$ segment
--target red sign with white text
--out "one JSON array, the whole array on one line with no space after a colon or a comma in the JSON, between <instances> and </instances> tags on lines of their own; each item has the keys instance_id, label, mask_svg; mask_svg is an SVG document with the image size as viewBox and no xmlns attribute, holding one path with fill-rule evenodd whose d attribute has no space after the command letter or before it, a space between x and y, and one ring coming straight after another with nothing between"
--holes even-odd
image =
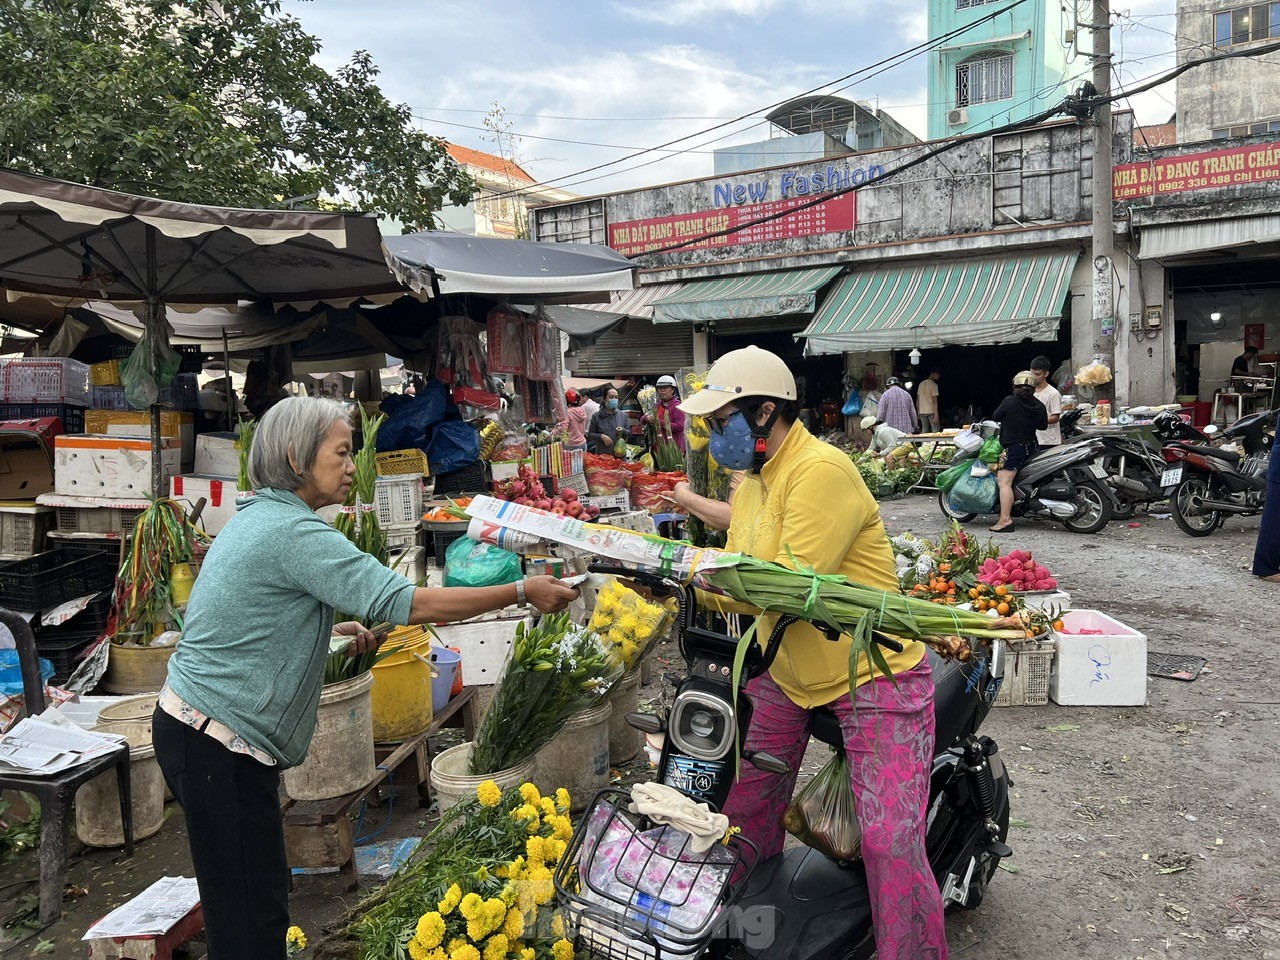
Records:
<instances>
[{"instance_id":1,"label":"red sign with white text","mask_svg":"<svg viewBox=\"0 0 1280 960\"><path fill-rule=\"evenodd\" d=\"M609 246L627 256L663 250L684 243L676 250L686 250L764 242L830 233L853 231L856 225L856 192L850 191L824 202L719 236L707 236L809 203L817 198L808 196L659 218L629 221L611 224L608 231Z\"/></svg>"},{"instance_id":2,"label":"red sign with white text","mask_svg":"<svg viewBox=\"0 0 1280 960\"><path fill-rule=\"evenodd\" d=\"M1161 158L1153 161L1118 165L1114 168L1113 186L1115 199L1120 200L1157 195L1248 184L1280 179L1280 142L1263 144Z\"/></svg>"}]
</instances>

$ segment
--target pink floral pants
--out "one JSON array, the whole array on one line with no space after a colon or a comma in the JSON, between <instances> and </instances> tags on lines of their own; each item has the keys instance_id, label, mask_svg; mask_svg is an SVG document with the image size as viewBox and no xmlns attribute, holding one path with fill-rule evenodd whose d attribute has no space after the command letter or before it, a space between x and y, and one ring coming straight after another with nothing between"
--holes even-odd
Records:
<instances>
[{"instance_id":1,"label":"pink floral pants","mask_svg":"<svg viewBox=\"0 0 1280 960\"><path fill-rule=\"evenodd\" d=\"M948 953L941 896L926 855L925 824L935 733L932 672L926 658L915 668L897 676L897 686L882 677L863 684L856 689L856 710L847 695L832 704L843 730L862 841L862 855L868 877L878 960L946 960ZM768 774L744 762L723 811L760 850L761 859L780 854L784 843L783 813L790 800L809 738L807 710L792 702L767 674L750 682L746 688L755 707L745 749L763 750L786 762L792 772L786 775Z\"/></svg>"}]
</instances>

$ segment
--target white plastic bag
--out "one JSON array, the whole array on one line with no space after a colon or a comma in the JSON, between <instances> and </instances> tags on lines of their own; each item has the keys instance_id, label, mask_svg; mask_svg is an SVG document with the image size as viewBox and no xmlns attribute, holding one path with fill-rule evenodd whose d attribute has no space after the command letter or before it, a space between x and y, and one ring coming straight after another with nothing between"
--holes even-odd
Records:
<instances>
[{"instance_id":1,"label":"white plastic bag","mask_svg":"<svg viewBox=\"0 0 1280 960\"><path fill-rule=\"evenodd\" d=\"M975 453L981 446L983 442L983 438L977 433L967 428L960 431L955 437L954 442L957 449L965 453Z\"/></svg>"}]
</instances>

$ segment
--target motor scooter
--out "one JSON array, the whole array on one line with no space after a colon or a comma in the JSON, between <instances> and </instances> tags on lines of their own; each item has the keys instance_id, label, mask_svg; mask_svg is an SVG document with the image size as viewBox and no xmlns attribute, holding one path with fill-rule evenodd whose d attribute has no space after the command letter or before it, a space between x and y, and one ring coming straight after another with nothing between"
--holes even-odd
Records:
<instances>
[{"instance_id":1,"label":"motor scooter","mask_svg":"<svg viewBox=\"0 0 1280 960\"><path fill-rule=\"evenodd\" d=\"M1165 468L1160 446L1137 436L1104 434L1095 438L1104 446L1097 461L1106 472L1105 483L1111 488L1115 501L1112 512L1112 520L1130 520L1139 506L1145 506L1168 499L1160 480ZM1075 442L1084 435L1077 425L1083 411L1074 409L1062 413L1059 422L1063 443Z\"/></svg>"},{"instance_id":2,"label":"motor scooter","mask_svg":"<svg viewBox=\"0 0 1280 960\"><path fill-rule=\"evenodd\" d=\"M1260 513L1265 505L1268 466L1274 439L1267 431L1274 423L1278 410L1254 413L1237 421L1211 437L1185 422L1170 410L1156 416L1155 427L1164 444L1160 453L1167 466L1160 481L1165 495L1169 497L1175 522L1183 532L1196 537L1209 536L1223 524L1227 515L1247 516ZM1216 442L1226 443L1237 440L1244 450L1211 445Z\"/></svg>"},{"instance_id":3,"label":"motor scooter","mask_svg":"<svg viewBox=\"0 0 1280 960\"><path fill-rule=\"evenodd\" d=\"M596 870L591 858L601 849L589 839L605 815L611 824L625 811L627 794L609 788L595 796L554 876L559 900L575 923L577 946L598 958L694 958L710 948L713 956L765 958L772 960L852 960L871 956L875 947L866 875L861 861L837 862L810 848L790 849L759 863L752 844L736 836L721 855L717 919L703 928L680 923L678 907L632 885L619 886L620 870ZM977 733L1000 689L1004 674L1003 646L982 647L969 661L945 661L929 652L935 685L936 754L932 764L927 820L927 853L947 909L974 909L980 904L1001 860L1013 855L1005 842L1009 823L1011 782L994 740ZM666 716L634 712L625 719L638 730L666 734L656 780L718 810L735 780L735 758L781 776L789 771L785 763L769 754L743 751L753 709L750 696L733 688L731 664L742 654L742 685L768 671L794 618L784 615L763 645L752 643L740 654L740 639L698 625L696 594L675 581L632 571L608 570L679 598L679 646L689 668ZM839 752L845 748L839 722L831 709L811 711L810 734ZM885 647L902 649L896 640L876 634L876 641ZM639 833L654 826L643 820L631 826ZM704 876L700 869L692 881L695 888Z\"/></svg>"}]
</instances>

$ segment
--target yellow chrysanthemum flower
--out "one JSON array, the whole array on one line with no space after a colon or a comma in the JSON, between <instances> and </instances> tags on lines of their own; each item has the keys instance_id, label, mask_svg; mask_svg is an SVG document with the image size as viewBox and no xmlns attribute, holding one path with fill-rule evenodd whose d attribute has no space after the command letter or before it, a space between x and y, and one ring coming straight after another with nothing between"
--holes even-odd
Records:
<instances>
[{"instance_id":1,"label":"yellow chrysanthemum flower","mask_svg":"<svg viewBox=\"0 0 1280 960\"><path fill-rule=\"evenodd\" d=\"M538 805L543 815L547 817L555 816L557 811L553 797L541 797Z\"/></svg>"},{"instance_id":2,"label":"yellow chrysanthemum flower","mask_svg":"<svg viewBox=\"0 0 1280 960\"><path fill-rule=\"evenodd\" d=\"M557 864L563 856L567 846L565 842L553 837L545 839L543 844L544 858L544 862L548 864Z\"/></svg>"},{"instance_id":3,"label":"yellow chrysanthemum flower","mask_svg":"<svg viewBox=\"0 0 1280 960\"><path fill-rule=\"evenodd\" d=\"M483 953L483 960L505 960L508 952L508 939L503 933L495 933L485 945Z\"/></svg>"},{"instance_id":4,"label":"yellow chrysanthemum flower","mask_svg":"<svg viewBox=\"0 0 1280 960\"><path fill-rule=\"evenodd\" d=\"M531 871L530 882L532 886L534 902L539 906L547 905L555 896L553 877L550 870L544 866Z\"/></svg>"},{"instance_id":5,"label":"yellow chrysanthemum flower","mask_svg":"<svg viewBox=\"0 0 1280 960\"><path fill-rule=\"evenodd\" d=\"M513 907L507 911L503 926L503 933L511 940L515 940L519 938L523 935L525 927L523 914L518 909Z\"/></svg>"},{"instance_id":6,"label":"yellow chrysanthemum flower","mask_svg":"<svg viewBox=\"0 0 1280 960\"><path fill-rule=\"evenodd\" d=\"M526 853L530 867L536 867L541 866L544 861L543 837L535 835L530 837L526 841Z\"/></svg>"},{"instance_id":7,"label":"yellow chrysanthemum flower","mask_svg":"<svg viewBox=\"0 0 1280 960\"><path fill-rule=\"evenodd\" d=\"M526 862L524 856L518 856L510 865L510 878L513 880L518 880L523 876L526 871Z\"/></svg>"},{"instance_id":8,"label":"yellow chrysanthemum flower","mask_svg":"<svg viewBox=\"0 0 1280 960\"><path fill-rule=\"evenodd\" d=\"M557 912L552 916L551 929L552 935L556 937L563 937L565 932L563 915Z\"/></svg>"},{"instance_id":9,"label":"yellow chrysanthemum flower","mask_svg":"<svg viewBox=\"0 0 1280 960\"><path fill-rule=\"evenodd\" d=\"M489 779L482 782L477 789L477 797L480 803L483 807L490 808L496 806L501 802L502 796L502 790L493 779Z\"/></svg>"},{"instance_id":10,"label":"yellow chrysanthemum flower","mask_svg":"<svg viewBox=\"0 0 1280 960\"><path fill-rule=\"evenodd\" d=\"M560 939L553 944L552 951L553 960L574 960L574 953L572 943L566 939Z\"/></svg>"},{"instance_id":11,"label":"yellow chrysanthemum flower","mask_svg":"<svg viewBox=\"0 0 1280 960\"><path fill-rule=\"evenodd\" d=\"M525 948L521 949L520 956L520 960L534 960L535 956L535 952L533 948Z\"/></svg>"},{"instance_id":12,"label":"yellow chrysanthemum flower","mask_svg":"<svg viewBox=\"0 0 1280 960\"><path fill-rule=\"evenodd\" d=\"M572 838L573 830L572 824L570 818L563 814L551 820L551 825L553 829L553 836L557 839L567 843Z\"/></svg>"},{"instance_id":13,"label":"yellow chrysanthemum flower","mask_svg":"<svg viewBox=\"0 0 1280 960\"><path fill-rule=\"evenodd\" d=\"M571 804L570 794L565 788L561 787L555 791L555 802L558 809L561 813L567 812Z\"/></svg>"},{"instance_id":14,"label":"yellow chrysanthemum flower","mask_svg":"<svg viewBox=\"0 0 1280 960\"><path fill-rule=\"evenodd\" d=\"M481 955L479 951L475 946L464 943L456 949L450 951L449 960L481 960ZM563 960L571 960L571 953L570 955Z\"/></svg>"},{"instance_id":15,"label":"yellow chrysanthemum flower","mask_svg":"<svg viewBox=\"0 0 1280 960\"><path fill-rule=\"evenodd\" d=\"M523 820L531 820L535 822L540 821L540 812L535 803L524 803L512 811L513 818Z\"/></svg>"},{"instance_id":16,"label":"yellow chrysanthemum flower","mask_svg":"<svg viewBox=\"0 0 1280 960\"><path fill-rule=\"evenodd\" d=\"M439 948L429 948L425 946L415 937L408 942L408 950L411 960L432 960L432 954L436 953Z\"/></svg>"},{"instance_id":17,"label":"yellow chrysanthemum flower","mask_svg":"<svg viewBox=\"0 0 1280 960\"><path fill-rule=\"evenodd\" d=\"M470 920L477 916L481 910L483 905L483 899L479 894L472 892L462 898L459 909L463 917Z\"/></svg>"},{"instance_id":18,"label":"yellow chrysanthemum flower","mask_svg":"<svg viewBox=\"0 0 1280 960\"><path fill-rule=\"evenodd\" d=\"M448 951L451 956L454 953L458 950L467 945L466 939L461 937L451 939L448 945Z\"/></svg>"},{"instance_id":19,"label":"yellow chrysanthemum flower","mask_svg":"<svg viewBox=\"0 0 1280 960\"><path fill-rule=\"evenodd\" d=\"M462 892L458 884L454 883L448 889L444 898L437 903L437 912L442 916L449 916L462 900Z\"/></svg>"},{"instance_id":20,"label":"yellow chrysanthemum flower","mask_svg":"<svg viewBox=\"0 0 1280 960\"><path fill-rule=\"evenodd\" d=\"M619 629L625 637L634 637L639 626L639 619L634 613L628 613L619 618L617 624Z\"/></svg>"},{"instance_id":21,"label":"yellow chrysanthemum flower","mask_svg":"<svg viewBox=\"0 0 1280 960\"><path fill-rule=\"evenodd\" d=\"M528 781L520 785L519 791L525 802L532 805L536 805L540 799L540 794L536 786Z\"/></svg>"},{"instance_id":22,"label":"yellow chrysanthemum flower","mask_svg":"<svg viewBox=\"0 0 1280 960\"><path fill-rule=\"evenodd\" d=\"M490 922L491 929L496 929L501 925L505 918L508 906L504 900L500 897L492 897L485 902L485 910Z\"/></svg>"},{"instance_id":23,"label":"yellow chrysanthemum flower","mask_svg":"<svg viewBox=\"0 0 1280 960\"><path fill-rule=\"evenodd\" d=\"M467 936L471 941L480 942L487 936L490 930L487 916L481 915L469 920L468 919L466 930Z\"/></svg>"},{"instance_id":24,"label":"yellow chrysanthemum flower","mask_svg":"<svg viewBox=\"0 0 1280 960\"><path fill-rule=\"evenodd\" d=\"M620 649L621 655L628 669L633 666L639 657L640 649L637 643L625 638L620 645Z\"/></svg>"},{"instance_id":25,"label":"yellow chrysanthemum flower","mask_svg":"<svg viewBox=\"0 0 1280 960\"><path fill-rule=\"evenodd\" d=\"M293 925L288 928L286 935L286 941L288 945L301 949L305 949L307 943L307 939L303 930L298 925Z\"/></svg>"},{"instance_id":26,"label":"yellow chrysanthemum flower","mask_svg":"<svg viewBox=\"0 0 1280 960\"><path fill-rule=\"evenodd\" d=\"M445 932L445 922L440 913L433 911L424 914L418 921L415 932L415 937L428 949L438 946L443 939Z\"/></svg>"}]
</instances>

